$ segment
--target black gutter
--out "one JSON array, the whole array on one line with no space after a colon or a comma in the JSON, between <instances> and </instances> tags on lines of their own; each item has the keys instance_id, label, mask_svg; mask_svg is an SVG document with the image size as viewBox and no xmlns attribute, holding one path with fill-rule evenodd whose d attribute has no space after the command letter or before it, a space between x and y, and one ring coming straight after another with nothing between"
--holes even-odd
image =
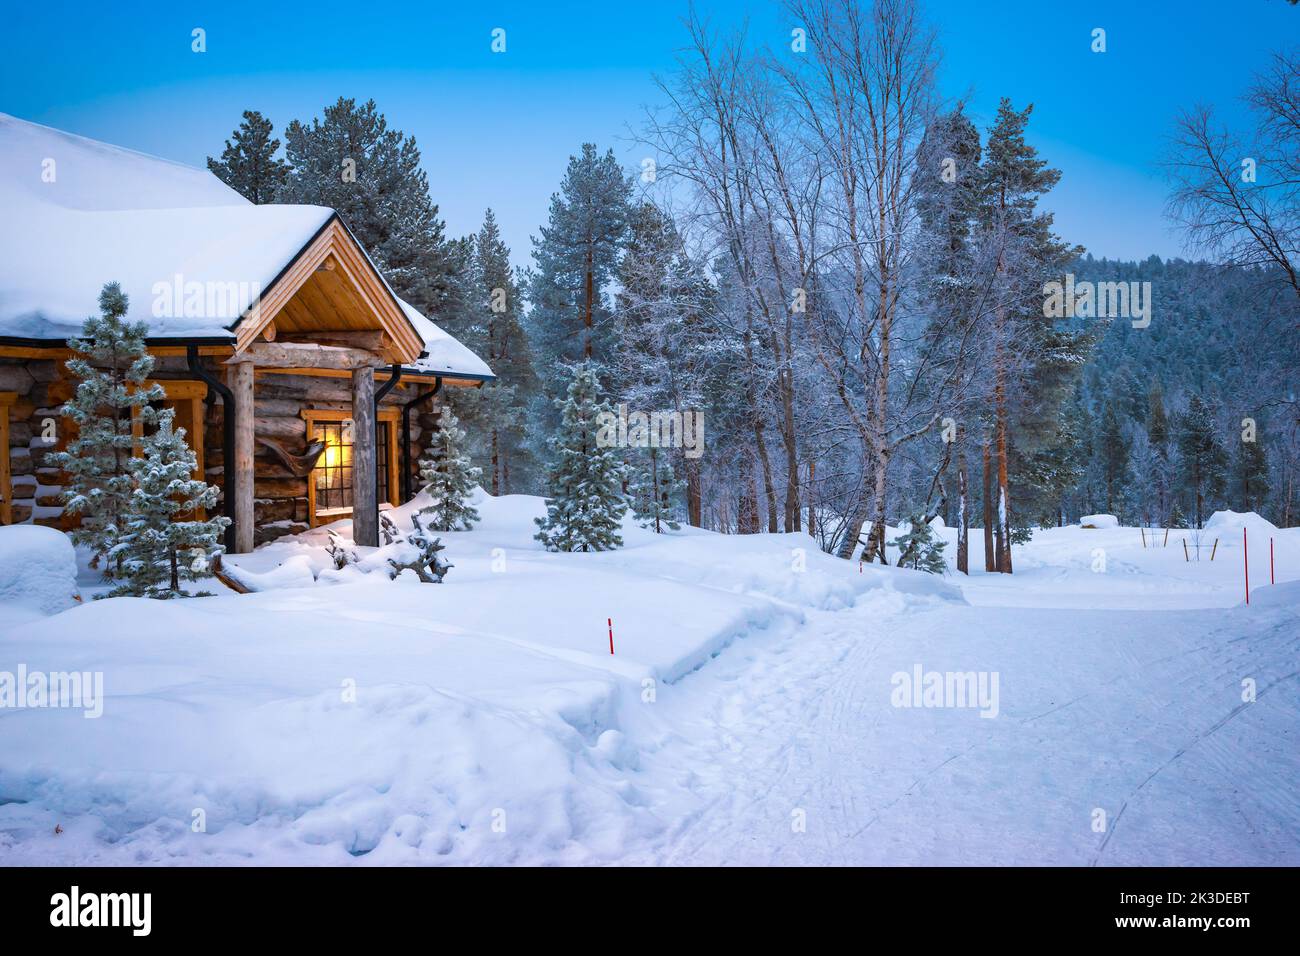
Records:
<instances>
[{"instance_id":1,"label":"black gutter","mask_svg":"<svg viewBox=\"0 0 1300 956\"><path fill-rule=\"evenodd\" d=\"M186 354L189 371L209 386L209 398L213 390L222 396L223 404L223 512L231 520L225 531L225 546L228 553L233 553L236 546L235 537L235 493L237 482L234 466L235 456L235 403L233 394L230 389L202 367L197 344L189 344Z\"/></svg>"},{"instance_id":2,"label":"black gutter","mask_svg":"<svg viewBox=\"0 0 1300 956\"><path fill-rule=\"evenodd\" d=\"M410 448L411 444L410 425L410 417L415 407L425 402L438 393L442 385L442 379L439 375L435 380L434 388L403 404L402 413L402 492L403 504L413 497L411 489Z\"/></svg>"},{"instance_id":3,"label":"black gutter","mask_svg":"<svg viewBox=\"0 0 1300 956\"><path fill-rule=\"evenodd\" d=\"M148 337L144 340L147 346L155 347L226 346L233 347L236 340L229 337L202 336L189 338L175 337ZM0 345L47 349L67 349L69 338L77 338L81 336L81 330L67 336L47 339L0 335Z\"/></svg>"},{"instance_id":4,"label":"black gutter","mask_svg":"<svg viewBox=\"0 0 1300 956\"><path fill-rule=\"evenodd\" d=\"M496 381L499 377L493 374L465 373L448 370L423 370L410 365L403 366L404 374L409 380L424 380L431 377L437 380L446 379L472 381L482 384Z\"/></svg>"},{"instance_id":5,"label":"black gutter","mask_svg":"<svg viewBox=\"0 0 1300 956\"><path fill-rule=\"evenodd\" d=\"M402 376L402 366L394 364L389 366L390 378L380 388L376 390L374 397L377 412L380 401L399 383Z\"/></svg>"}]
</instances>

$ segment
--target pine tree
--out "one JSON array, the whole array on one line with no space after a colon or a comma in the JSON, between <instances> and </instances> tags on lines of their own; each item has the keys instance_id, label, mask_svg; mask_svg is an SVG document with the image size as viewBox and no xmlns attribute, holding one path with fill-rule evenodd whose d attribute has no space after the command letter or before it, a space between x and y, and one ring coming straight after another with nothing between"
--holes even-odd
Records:
<instances>
[{"instance_id":1,"label":"pine tree","mask_svg":"<svg viewBox=\"0 0 1300 956\"><path fill-rule=\"evenodd\" d=\"M1266 450L1263 442L1256 440L1242 440L1237 443L1232 470L1232 493L1242 511L1260 511L1269 494L1269 470Z\"/></svg>"},{"instance_id":2,"label":"pine tree","mask_svg":"<svg viewBox=\"0 0 1300 956\"><path fill-rule=\"evenodd\" d=\"M446 240L438 209L429 196L427 175L421 167L421 155L415 140L390 127L372 99L359 107L354 99L341 98L308 125L294 119L285 130L286 154L291 170L278 198L280 202L316 204L335 209L397 293L425 315L436 316L455 334L462 309L460 275L465 249Z\"/></svg>"},{"instance_id":3,"label":"pine tree","mask_svg":"<svg viewBox=\"0 0 1300 956\"><path fill-rule=\"evenodd\" d=\"M1041 292L1045 281L1065 267L1081 251L1062 243L1052 231L1053 215L1038 211L1039 200L1060 181L1060 171L1050 168L1024 136L1032 106L1017 112L1004 97L986 141L978 177L979 213L979 241L994 261L993 286L994 316L988 333L992 348L993 450L997 473L986 511L995 517L993 565L998 572L1012 572L1012 535L1011 458L1032 456L1044 441L1057 433L1057 411L1073 386L1090 343L1090 338L1044 320ZM1011 448L1013 434L1018 448Z\"/></svg>"},{"instance_id":4,"label":"pine tree","mask_svg":"<svg viewBox=\"0 0 1300 956\"><path fill-rule=\"evenodd\" d=\"M1151 472L1149 479L1155 493L1155 511L1160 523L1167 523L1169 518L1169 499L1171 491L1170 430L1161 384L1157 380L1149 391L1146 421L1148 438L1152 453Z\"/></svg>"},{"instance_id":5,"label":"pine tree","mask_svg":"<svg viewBox=\"0 0 1300 956\"><path fill-rule=\"evenodd\" d=\"M157 424L156 430L141 439L141 456L131 458L128 471L135 486L122 525L123 532L108 555L118 567L122 584L109 594L166 598L181 596L180 580L193 580L206 573L212 556L220 551L219 539L230 519L221 516L206 520L174 520L178 516L215 506L219 489L191 476L197 468L196 454L186 443L184 429L173 430L173 409L144 408L141 416L146 427Z\"/></svg>"},{"instance_id":6,"label":"pine tree","mask_svg":"<svg viewBox=\"0 0 1300 956\"><path fill-rule=\"evenodd\" d=\"M580 155L571 157L559 192L551 197L548 223L534 241L535 270L530 279L532 337L543 365L596 358L606 363L614 358L618 335L612 325L605 290L614 274L628 225L631 185L610 149L602 157L594 144L583 144Z\"/></svg>"},{"instance_id":7,"label":"pine tree","mask_svg":"<svg viewBox=\"0 0 1300 956\"><path fill-rule=\"evenodd\" d=\"M680 511L676 500L686 486L686 482L676 478L666 452L652 446L628 487L634 516L642 528L652 528L657 535L665 530L679 530Z\"/></svg>"},{"instance_id":8,"label":"pine tree","mask_svg":"<svg viewBox=\"0 0 1300 956\"><path fill-rule=\"evenodd\" d=\"M596 551L611 550L622 546L621 521L627 510L627 499L622 489L625 476L625 468L617 449L598 440L603 421L614 416L608 403L598 400L600 385L596 365L588 361L575 366L565 399L556 401L561 411L561 427L551 443L554 460L547 477L548 488L547 513L545 519L535 519L540 530L535 537L551 551Z\"/></svg>"},{"instance_id":9,"label":"pine tree","mask_svg":"<svg viewBox=\"0 0 1300 956\"><path fill-rule=\"evenodd\" d=\"M935 343L933 361L951 383L941 399L954 417L987 402L983 377L972 373L979 363L975 352L981 339L969 333L978 318L972 305L981 299L975 288L978 280L972 259L971 232L978 205L977 185L981 156L980 134L959 105L954 111L939 116L927 129L919 151L916 207L921 227L918 257L923 282L922 299L930 314L925 335ZM967 574L971 507L967 451L967 428L960 425L955 436L957 473L955 502L957 539L956 566L959 572ZM942 453L949 457L954 450L946 444Z\"/></svg>"},{"instance_id":10,"label":"pine tree","mask_svg":"<svg viewBox=\"0 0 1300 956\"><path fill-rule=\"evenodd\" d=\"M531 360L531 347L521 322L522 296L510 264L510 251L501 238L493 211L488 209L481 230L472 238L465 285L467 324L450 329L489 364L497 380L467 394L458 405L473 437L475 458L484 464L488 488L493 495L510 494L513 488L531 488L536 480L536 462L527 442L526 410L539 391L539 382Z\"/></svg>"},{"instance_id":11,"label":"pine tree","mask_svg":"<svg viewBox=\"0 0 1300 956\"><path fill-rule=\"evenodd\" d=\"M705 367L710 350L717 356L718 336L709 334L706 314L713 305L714 290L697 264L691 260L671 215L650 203L640 203L631 210L624 252L617 270L616 321L622 343L614 370L620 401L637 410L663 409L684 414L704 408L710 371ZM701 461L678 452L676 470L687 482L687 518L697 525L700 519Z\"/></svg>"},{"instance_id":12,"label":"pine tree","mask_svg":"<svg viewBox=\"0 0 1300 956\"><path fill-rule=\"evenodd\" d=\"M227 139L220 160L207 157L207 166L211 172L254 204L264 204L274 202L287 177L288 164L275 156L281 142L272 136L273 124L259 112L245 110L243 120L233 134L233 142Z\"/></svg>"},{"instance_id":13,"label":"pine tree","mask_svg":"<svg viewBox=\"0 0 1300 956\"><path fill-rule=\"evenodd\" d=\"M1147 424L1147 432L1153 446L1159 448L1165 446L1169 439L1169 428L1167 416L1164 404L1163 393L1160 383L1158 381L1152 385L1148 397Z\"/></svg>"},{"instance_id":14,"label":"pine tree","mask_svg":"<svg viewBox=\"0 0 1300 956\"><path fill-rule=\"evenodd\" d=\"M433 433L420 463L420 475L424 491L434 500L424 511L433 529L439 531L470 530L480 516L469 500L481 477L481 470L471 464L469 456L462 451L466 432L458 427L458 420L447 405L443 405L436 429Z\"/></svg>"},{"instance_id":15,"label":"pine tree","mask_svg":"<svg viewBox=\"0 0 1300 956\"><path fill-rule=\"evenodd\" d=\"M1105 509L1107 513L1116 514L1128 476L1128 461L1130 448L1121 428L1114 406L1108 403L1102 418L1098 447L1100 453L1105 489Z\"/></svg>"},{"instance_id":16,"label":"pine tree","mask_svg":"<svg viewBox=\"0 0 1300 956\"><path fill-rule=\"evenodd\" d=\"M1205 498L1216 498L1222 489L1227 465L1227 456L1216 436L1213 409L1199 395L1193 394L1186 410L1179 420L1177 442L1184 486L1193 497L1195 504L1193 515L1196 529L1203 527L1205 515Z\"/></svg>"},{"instance_id":17,"label":"pine tree","mask_svg":"<svg viewBox=\"0 0 1300 956\"><path fill-rule=\"evenodd\" d=\"M49 455L47 461L68 475L64 495L66 512L81 516L80 526L70 534L74 542L88 547L98 563L113 549L124 532L123 523L136 485L128 467L135 443L132 422L149 403L165 398L160 385L145 386L155 360L146 352L146 324L125 322L129 303L116 282L105 285L99 298L100 316L87 318L80 338L70 339L68 345L75 354L65 365L80 381L75 395L60 411L76 428L76 434L63 451ZM106 578L113 576L116 566L106 563L101 567Z\"/></svg>"},{"instance_id":18,"label":"pine tree","mask_svg":"<svg viewBox=\"0 0 1300 956\"><path fill-rule=\"evenodd\" d=\"M899 537L889 543L901 551L896 566L924 571L934 574L942 574L946 572L946 563L942 555L947 543L937 539L923 512L917 512L910 517L907 530L901 531Z\"/></svg>"}]
</instances>

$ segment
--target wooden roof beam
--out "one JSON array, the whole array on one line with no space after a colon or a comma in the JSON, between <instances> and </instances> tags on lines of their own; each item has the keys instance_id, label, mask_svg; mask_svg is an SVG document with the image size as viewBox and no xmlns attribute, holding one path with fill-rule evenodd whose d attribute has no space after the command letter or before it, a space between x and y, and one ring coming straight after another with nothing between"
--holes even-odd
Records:
<instances>
[{"instance_id":1,"label":"wooden roof beam","mask_svg":"<svg viewBox=\"0 0 1300 956\"><path fill-rule=\"evenodd\" d=\"M227 360L226 364L251 363L255 366L263 368L301 368L347 370L381 367L389 363L384 357L368 350L350 347L325 345L314 343L280 342L258 342Z\"/></svg>"}]
</instances>

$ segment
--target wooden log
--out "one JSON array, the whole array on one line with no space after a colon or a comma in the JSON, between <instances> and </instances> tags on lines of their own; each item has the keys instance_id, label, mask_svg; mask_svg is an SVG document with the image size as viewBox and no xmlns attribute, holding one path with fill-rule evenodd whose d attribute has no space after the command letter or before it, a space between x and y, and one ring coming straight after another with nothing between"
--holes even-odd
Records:
<instances>
[{"instance_id":1,"label":"wooden log","mask_svg":"<svg viewBox=\"0 0 1300 956\"><path fill-rule=\"evenodd\" d=\"M367 366L355 370L352 375L353 393L353 446L352 451L353 542L360 546L377 547L379 543L377 492L376 430L373 367Z\"/></svg>"},{"instance_id":2,"label":"wooden log","mask_svg":"<svg viewBox=\"0 0 1300 956\"><path fill-rule=\"evenodd\" d=\"M11 391L20 396L28 395L34 384L34 379L23 365L0 365L0 391Z\"/></svg>"},{"instance_id":3,"label":"wooden log","mask_svg":"<svg viewBox=\"0 0 1300 956\"><path fill-rule=\"evenodd\" d=\"M306 333L283 334L280 338L280 342L286 342L316 344L347 347L378 353L391 345L391 341L382 330L354 330L352 331L314 331Z\"/></svg>"},{"instance_id":4,"label":"wooden log","mask_svg":"<svg viewBox=\"0 0 1300 956\"><path fill-rule=\"evenodd\" d=\"M222 563L220 552L212 561L211 570L214 576L223 584L237 593L245 594L252 593L250 589L244 585L233 576L228 574Z\"/></svg>"},{"instance_id":5,"label":"wooden log","mask_svg":"<svg viewBox=\"0 0 1300 956\"><path fill-rule=\"evenodd\" d=\"M302 418L294 417L256 417L254 427L254 435L275 438L303 438L306 434L306 422Z\"/></svg>"},{"instance_id":6,"label":"wooden log","mask_svg":"<svg viewBox=\"0 0 1300 956\"><path fill-rule=\"evenodd\" d=\"M303 406L303 400L299 398L270 398L264 397L264 391L260 381L255 406L255 414L260 418L275 417L298 417L299 413Z\"/></svg>"},{"instance_id":7,"label":"wooden log","mask_svg":"<svg viewBox=\"0 0 1300 956\"><path fill-rule=\"evenodd\" d=\"M257 479L289 479L295 477L285 465L273 457L257 457L255 461L255 475Z\"/></svg>"},{"instance_id":8,"label":"wooden log","mask_svg":"<svg viewBox=\"0 0 1300 956\"><path fill-rule=\"evenodd\" d=\"M292 520L298 512L299 508L297 499L259 499L255 502L257 519L259 524L264 524L276 521ZM305 512L305 503L303 508Z\"/></svg>"},{"instance_id":9,"label":"wooden log","mask_svg":"<svg viewBox=\"0 0 1300 956\"><path fill-rule=\"evenodd\" d=\"M251 483L255 491L255 497L265 499L280 499L306 497L307 493L307 478L263 478Z\"/></svg>"},{"instance_id":10,"label":"wooden log","mask_svg":"<svg viewBox=\"0 0 1300 956\"><path fill-rule=\"evenodd\" d=\"M386 363L383 357L366 350L342 346L321 345L316 343L274 342L254 342L243 353L236 353L226 364L241 364L252 361L262 368L298 368L348 370L379 367Z\"/></svg>"},{"instance_id":11,"label":"wooden log","mask_svg":"<svg viewBox=\"0 0 1300 956\"><path fill-rule=\"evenodd\" d=\"M229 386L234 397L235 433L234 451L235 459L232 470L234 498L235 553L248 553L254 549L255 535L254 484L255 431L254 404L254 365L246 359L232 367ZM233 490L227 485L226 494Z\"/></svg>"}]
</instances>

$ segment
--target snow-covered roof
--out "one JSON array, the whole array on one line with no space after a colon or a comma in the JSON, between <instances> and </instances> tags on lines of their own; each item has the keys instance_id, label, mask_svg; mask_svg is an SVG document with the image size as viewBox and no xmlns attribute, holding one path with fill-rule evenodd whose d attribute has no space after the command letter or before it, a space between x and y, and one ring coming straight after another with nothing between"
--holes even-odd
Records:
<instances>
[{"instance_id":1,"label":"snow-covered roof","mask_svg":"<svg viewBox=\"0 0 1300 956\"><path fill-rule=\"evenodd\" d=\"M412 367L417 371L433 374L465 374L476 377L495 377L486 363L458 340L443 330L417 310L399 297L398 302L424 343L425 351Z\"/></svg>"},{"instance_id":2,"label":"snow-covered roof","mask_svg":"<svg viewBox=\"0 0 1300 956\"><path fill-rule=\"evenodd\" d=\"M209 172L34 124L0 113L0 298L0 338L60 342L79 332L86 317L96 312L99 293L106 281L118 281L130 300L129 319L147 321L151 339L234 341L233 325L335 215L330 208L301 205L254 205ZM408 368L431 373L492 377L484 361L407 303L400 304L425 345L426 354Z\"/></svg>"}]
</instances>

